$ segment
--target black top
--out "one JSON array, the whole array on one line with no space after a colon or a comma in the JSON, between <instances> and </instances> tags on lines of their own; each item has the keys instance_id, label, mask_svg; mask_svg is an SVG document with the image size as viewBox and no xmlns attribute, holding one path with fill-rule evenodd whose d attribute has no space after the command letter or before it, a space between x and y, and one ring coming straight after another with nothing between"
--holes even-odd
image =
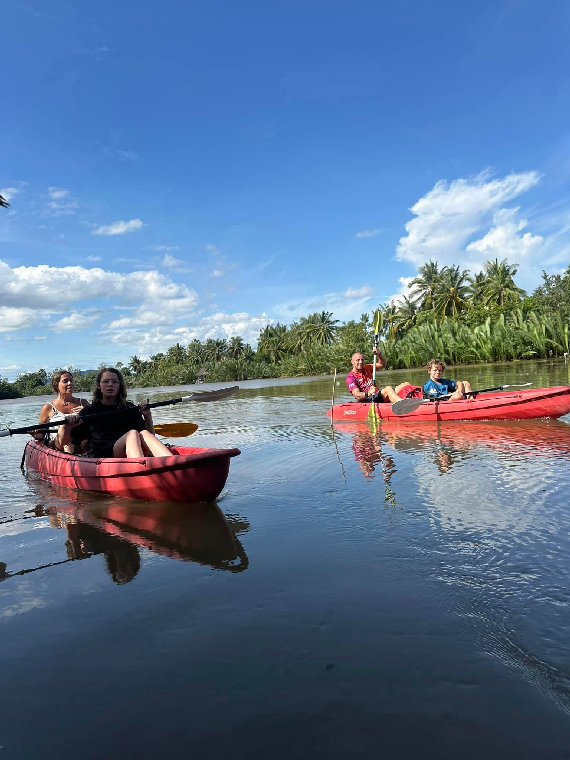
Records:
<instances>
[{"instance_id":1,"label":"black top","mask_svg":"<svg viewBox=\"0 0 570 760\"><path fill-rule=\"evenodd\" d=\"M84 421L71 431L71 440L76 444L83 440L88 439L87 450L88 456L99 458L113 456L113 445L124 434L133 429L140 431L146 429L145 421L138 407L131 402L127 402L126 408L115 404L107 405L98 401L82 409L79 416L84 417L88 415L115 412L110 414Z\"/></svg>"}]
</instances>

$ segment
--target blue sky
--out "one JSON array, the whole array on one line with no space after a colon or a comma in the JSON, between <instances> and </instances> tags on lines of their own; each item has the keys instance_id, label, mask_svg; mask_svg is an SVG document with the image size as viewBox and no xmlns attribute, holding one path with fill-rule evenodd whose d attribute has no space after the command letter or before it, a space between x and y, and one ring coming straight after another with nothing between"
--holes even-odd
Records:
<instances>
[{"instance_id":1,"label":"blue sky","mask_svg":"<svg viewBox=\"0 0 570 760\"><path fill-rule=\"evenodd\" d=\"M497 257L519 265L518 284L530 291L541 282L540 271L561 272L570 262L570 6L567 2L407 0L252 0L80 2L76 0L17 0L4 10L0 38L5 73L1 80L0 191L13 205L0 213L0 376L13 379L18 372L69 365L83 369L156 353L178 342L239 334L253 345L261 327L274 321L286 322L323 309L345 322L402 293L420 265L431 259L477 271L485 260Z\"/></svg>"}]
</instances>

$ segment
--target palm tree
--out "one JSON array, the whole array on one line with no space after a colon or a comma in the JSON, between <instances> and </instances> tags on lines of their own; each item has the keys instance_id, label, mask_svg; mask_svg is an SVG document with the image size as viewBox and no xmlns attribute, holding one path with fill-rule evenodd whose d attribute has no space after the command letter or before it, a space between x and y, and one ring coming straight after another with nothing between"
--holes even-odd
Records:
<instances>
[{"instance_id":1,"label":"palm tree","mask_svg":"<svg viewBox=\"0 0 570 760\"><path fill-rule=\"evenodd\" d=\"M332 320L332 312L325 312L324 310L320 313L314 313L305 318L301 318L299 328L302 346L310 345L317 346L330 345L334 340L338 329L337 325L340 320Z\"/></svg>"},{"instance_id":2,"label":"palm tree","mask_svg":"<svg viewBox=\"0 0 570 760\"><path fill-rule=\"evenodd\" d=\"M10 207L10 203L0 194L0 206L3 207L7 208Z\"/></svg>"},{"instance_id":3,"label":"palm tree","mask_svg":"<svg viewBox=\"0 0 570 760\"><path fill-rule=\"evenodd\" d=\"M479 272L474 277L470 277L468 291L470 300L474 304L482 300L484 293L486 281L486 277L483 272Z\"/></svg>"},{"instance_id":4,"label":"palm tree","mask_svg":"<svg viewBox=\"0 0 570 760\"><path fill-rule=\"evenodd\" d=\"M198 365L204 362L204 353L205 349L203 344L195 337L188 345L186 351L187 356L191 363Z\"/></svg>"},{"instance_id":5,"label":"palm tree","mask_svg":"<svg viewBox=\"0 0 570 760\"><path fill-rule=\"evenodd\" d=\"M140 372L143 367L144 363L142 359L135 355L130 358L128 365L129 368L134 375L136 375Z\"/></svg>"},{"instance_id":6,"label":"palm tree","mask_svg":"<svg viewBox=\"0 0 570 760\"><path fill-rule=\"evenodd\" d=\"M393 301L381 308L382 315L381 319L382 323L382 332L386 332L388 337L394 338L397 332L397 307Z\"/></svg>"},{"instance_id":7,"label":"palm tree","mask_svg":"<svg viewBox=\"0 0 570 760\"><path fill-rule=\"evenodd\" d=\"M237 359L241 356L244 350L245 346L243 339L239 336L234 336L230 339L227 350L227 354L230 358Z\"/></svg>"},{"instance_id":8,"label":"palm tree","mask_svg":"<svg viewBox=\"0 0 570 760\"><path fill-rule=\"evenodd\" d=\"M410 282L411 294L420 300L420 309L425 310L433 308L433 301L435 293L441 273L439 269L439 265L435 262L430 260L424 265L418 268L418 275Z\"/></svg>"},{"instance_id":9,"label":"palm tree","mask_svg":"<svg viewBox=\"0 0 570 760\"><path fill-rule=\"evenodd\" d=\"M517 302L526 295L525 291L518 287L514 282L513 278L516 274L518 269L518 265L509 265L506 258L499 263L498 259L485 262L485 285L484 292L485 304L495 303L502 307L507 303L512 304Z\"/></svg>"},{"instance_id":10,"label":"palm tree","mask_svg":"<svg viewBox=\"0 0 570 760\"><path fill-rule=\"evenodd\" d=\"M167 350L166 357L168 363L173 364L182 364L186 358L187 354L185 349L180 343L176 343Z\"/></svg>"},{"instance_id":11,"label":"palm tree","mask_svg":"<svg viewBox=\"0 0 570 760\"><path fill-rule=\"evenodd\" d=\"M278 323L274 326L269 324L259 332L257 353L262 357L266 357L273 364L278 363L287 352L286 344L287 326Z\"/></svg>"},{"instance_id":12,"label":"palm tree","mask_svg":"<svg viewBox=\"0 0 570 760\"><path fill-rule=\"evenodd\" d=\"M436 314L442 318L447 315L456 316L468 307L469 279L467 270L460 270L459 266L446 267L441 271L436 292L433 298L433 307Z\"/></svg>"},{"instance_id":13,"label":"palm tree","mask_svg":"<svg viewBox=\"0 0 570 760\"><path fill-rule=\"evenodd\" d=\"M396 303L396 311L393 317L393 334L397 335L408 330L416 324L419 311L417 300L403 295L400 300Z\"/></svg>"},{"instance_id":14,"label":"palm tree","mask_svg":"<svg viewBox=\"0 0 570 760\"><path fill-rule=\"evenodd\" d=\"M224 339L207 339L205 346L205 352L206 356L209 361L220 361L226 356L227 348L227 341Z\"/></svg>"}]
</instances>

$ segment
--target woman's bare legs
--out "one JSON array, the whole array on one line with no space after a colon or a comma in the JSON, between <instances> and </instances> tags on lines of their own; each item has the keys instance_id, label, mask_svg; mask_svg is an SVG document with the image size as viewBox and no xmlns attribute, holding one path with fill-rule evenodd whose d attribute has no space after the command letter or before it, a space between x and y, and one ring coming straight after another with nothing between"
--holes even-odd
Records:
<instances>
[{"instance_id":1,"label":"woman's bare legs","mask_svg":"<svg viewBox=\"0 0 570 760\"><path fill-rule=\"evenodd\" d=\"M137 430L132 429L119 438L115 443L113 449L113 456L122 458L126 457L131 458L140 458L144 456L140 437Z\"/></svg>"},{"instance_id":2,"label":"woman's bare legs","mask_svg":"<svg viewBox=\"0 0 570 760\"><path fill-rule=\"evenodd\" d=\"M139 432L133 429L122 436L115 442L113 450L113 456L117 457L138 458L149 455L161 457L166 456L172 456L172 452L150 432L146 430Z\"/></svg>"},{"instance_id":3,"label":"woman's bare legs","mask_svg":"<svg viewBox=\"0 0 570 760\"><path fill-rule=\"evenodd\" d=\"M163 457L164 456L172 456L172 453L169 448L164 444L151 433L147 430L140 431L140 436L143 442L153 456Z\"/></svg>"}]
</instances>

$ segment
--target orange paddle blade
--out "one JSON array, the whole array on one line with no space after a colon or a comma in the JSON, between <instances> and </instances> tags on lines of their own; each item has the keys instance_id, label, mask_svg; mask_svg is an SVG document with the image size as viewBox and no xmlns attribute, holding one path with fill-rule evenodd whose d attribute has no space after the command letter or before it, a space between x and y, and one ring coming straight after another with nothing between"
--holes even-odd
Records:
<instances>
[{"instance_id":1,"label":"orange paddle blade","mask_svg":"<svg viewBox=\"0 0 570 760\"><path fill-rule=\"evenodd\" d=\"M154 427L155 433L167 437L184 437L192 435L198 428L198 425L194 423L166 423L162 424L155 424Z\"/></svg>"}]
</instances>

